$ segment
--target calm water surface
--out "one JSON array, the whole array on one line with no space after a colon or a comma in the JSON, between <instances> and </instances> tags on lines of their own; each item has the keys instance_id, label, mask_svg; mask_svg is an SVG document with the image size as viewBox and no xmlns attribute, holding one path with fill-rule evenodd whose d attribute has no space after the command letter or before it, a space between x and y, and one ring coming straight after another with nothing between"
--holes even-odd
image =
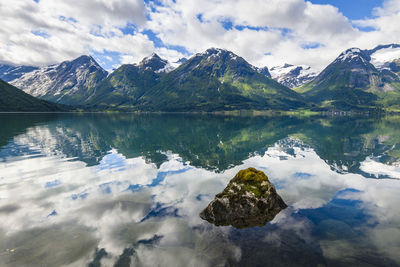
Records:
<instances>
[{"instance_id":1,"label":"calm water surface","mask_svg":"<svg viewBox=\"0 0 400 267\"><path fill-rule=\"evenodd\" d=\"M83 114L0 114L0 266L400 266L400 118L351 118L237 117L181 115ZM230 227L216 227L201 219L198 214L239 170L248 167L255 167L265 172L276 187L278 192L289 206L263 227L257 227L240 230Z\"/></svg>"}]
</instances>

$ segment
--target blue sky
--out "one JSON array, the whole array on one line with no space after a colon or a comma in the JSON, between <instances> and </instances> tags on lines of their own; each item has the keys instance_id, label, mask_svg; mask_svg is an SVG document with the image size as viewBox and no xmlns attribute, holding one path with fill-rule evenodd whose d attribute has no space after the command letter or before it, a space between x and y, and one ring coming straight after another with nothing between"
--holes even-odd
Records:
<instances>
[{"instance_id":1,"label":"blue sky","mask_svg":"<svg viewBox=\"0 0 400 267\"><path fill-rule=\"evenodd\" d=\"M350 47L371 48L379 44L392 43L400 43L400 0L313 0L309 1L301 0L229 0L225 1L211 0L160 0L156 1L128 0L21 0L0 3L0 13L3 25L0 29L0 63L35 65L41 66L75 58L83 54L90 54L108 71L126 63L135 63L154 52L171 62L203 51L210 47L218 47L230 50L257 66L266 66L270 67L287 63L309 65L320 70L344 50Z\"/></svg>"},{"instance_id":2,"label":"blue sky","mask_svg":"<svg viewBox=\"0 0 400 267\"><path fill-rule=\"evenodd\" d=\"M356 20L368 18L372 17L372 12L373 8L378 7L382 5L382 0L326 0L311 0L312 3L317 4L329 4L334 6L338 8L340 12L342 12L345 16L351 20Z\"/></svg>"}]
</instances>

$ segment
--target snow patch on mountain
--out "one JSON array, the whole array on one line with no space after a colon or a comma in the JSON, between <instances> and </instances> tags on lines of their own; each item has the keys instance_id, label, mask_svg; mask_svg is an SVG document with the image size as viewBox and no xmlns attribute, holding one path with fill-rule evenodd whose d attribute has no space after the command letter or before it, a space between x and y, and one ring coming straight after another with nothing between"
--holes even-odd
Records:
<instances>
[{"instance_id":1,"label":"snow patch on mountain","mask_svg":"<svg viewBox=\"0 0 400 267\"><path fill-rule=\"evenodd\" d=\"M293 88L300 86L312 80L318 75L318 71L317 71L309 66L305 65L296 65L286 64L282 66L277 66L270 69L270 73L273 79L288 87Z\"/></svg>"},{"instance_id":2,"label":"snow patch on mountain","mask_svg":"<svg viewBox=\"0 0 400 267\"><path fill-rule=\"evenodd\" d=\"M167 62L167 64L162 68L155 71L157 73L167 73L173 70L179 66L179 64L176 64Z\"/></svg>"},{"instance_id":3,"label":"snow patch on mountain","mask_svg":"<svg viewBox=\"0 0 400 267\"><path fill-rule=\"evenodd\" d=\"M385 63L389 63L392 62L397 59L400 59L400 47L397 47L393 45L391 45L391 46L377 50L373 53L371 55L371 60L370 62L378 69L383 69L387 68Z\"/></svg>"},{"instance_id":4,"label":"snow patch on mountain","mask_svg":"<svg viewBox=\"0 0 400 267\"><path fill-rule=\"evenodd\" d=\"M87 98L89 93L88 89L93 88L103 79L107 76L107 72L103 69L98 64L91 56L82 56L74 60L61 62L62 63L40 68L25 74L19 78L12 81L11 84L31 95L47 100L53 101L58 103L69 104L68 100L63 100L67 97Z\"/></svg>"}]
</instances>

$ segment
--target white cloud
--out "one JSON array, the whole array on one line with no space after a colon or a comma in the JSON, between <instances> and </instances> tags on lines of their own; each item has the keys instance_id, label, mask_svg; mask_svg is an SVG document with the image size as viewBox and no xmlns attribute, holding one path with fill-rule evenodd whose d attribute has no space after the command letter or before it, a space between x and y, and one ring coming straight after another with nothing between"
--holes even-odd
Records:
<instances>
[{"instance_id":1,"label":"white cloud","mask_svg":"<svg viewBox=\"0 0 400 267\"><path fill-rule=\"evenodd\" d=\"M255 65L272 65L286 62L305 63L320 66L333 59L342 49L347 48L347 43L355 37L359 32L353 28L350 21L340 13L337 8L329 5L316 5L301 0L275 1L261 1L257 0L245 1L202 1L201 5L196 4L195 1L181 1L164 1L162 6L155 6L156 11L149 14L151 19L146 26L153 30L166 44L183 46L192 53L199 52L212 46L227 48L244 57ZM301 46L309 43L321 43L323 48L306 50ZM228 21L235 26L246 27L242 30L234 28L227 30L222 26L221 21ZM272 52L272 56L264 55ZM346 45L340 46L340 42ZM321 53L322 50L329 53Z\"/></svg>"},{"instance_id":2,"label":"white cloud","mask_svg":"<svg viewBox=\"0 0 400 267\"><path fill-rule=\"evenodd\" d=\"M121 54L121 63L134 63L154 52L171 61L175 61L183 56L182 51L173 47L184 47L190 54L200 52L210 47L221 47L231 50L257 66L273 66L285 63L306 64L320 69L326 66L343 50L355 46L365 49L381 44L400 42L400 5L398 0L385 0L383 5L372 10L374 17L365 20L351 21L332 5L319 5L303 0L272 0L268 1L256 0L231 0L227 1L211 0L198 1L192 0L166 0L147 4L139 0L94 0L88 1L70 0L42 0L37 3L31 0L0 2L0 16L2 20L2 26L0 30L0 62L19 64L45 65L62 61L93 52L107 55L107 51L113 51ZM161 41L161 48L158 40L152 40L142 32L151 29ZM358 27L371 27L377 30L370 32L360 31ZM126 34L122 29L128 25L132 26L131 34ZM223 28L224 23L233 25L230 29Z\"/></svg>"},{"instance_id":3,"label":"white cloud","mask_svg":"<svg viewBox=\"0 0 400 267\"><path fill-rule=\"evenodd\" d=\"M201 2L201 6L193 0L178 1L164 0L162 6L151 6L156 11L150 13L151 20L145 25L155 32L166 44L183 46L192 53L199 52L209 47L215 46L229 49L242 56L253 64L260 66L266 65L271 66L282 64L286 62L297 64L307 64L317 68L323 68L328 64L344 50L350 47L359 46L364 49L370 48L382 43L387 43L388 38L399 43L398 34L393 35L399 28L394 17L399 15L394 7L398 5L398 1L387 0L382 8L374 11L381 16L372 19L371 23L380 24L379 29L387 29L371 33L361 31L354 27L352 22L347 18L335 7L331 5L317 5L303 0L269 1L252 0L248 1L240 1L236 0L226 1L209 0ZM226 31L220 22L230 22L234 27ZM305 48L310 44L319 44L318 48L310 49ZM245 26L245 30L239 30L234 26ZM264 55L271 52L273 55Z\"/></svg>"},{"instance_id":4,"label":"white cloud","mask_svg":"<svg viewBox=\"0 0 400 267\"><path fill-rule=\"evenodd\" d=\"M74 149L92 156L96 148L79 137L86 134L56 123L31 127L13 139L14 146L4 146L5 155L11 154L4 162L0 162L1 185L0 190L0 245L0 266L32 264L33 256L46 251L40 259L57 266L68 264L80 266L86 264L92 259L95 247L106 249L110 266L116 262L125 249L141 239L147 239L156 235L163 236L158 247L140 246L134 248L138 256L131 260L140 260L146 266L157 265L159 260L174 266L187 266L190 259L197 260L193 264L197 266L208 266L227 259L227 255L235 259L239 258L243 243L232 243L228 237L233 228L227 227L211 227L197 215L238 171L251 166L265 171L284 200L290 207L278 215L271 223L274 227L260 228L260 240L265 239L273 250L286 242L291 246L300 237L304 245L312 244L321 246L324 257L331 257L335 260L343 260L343 254L328 254L341 249L344 241L313 235L312 231L319 230L302 213L295 213L299 209L315 209L324 206L334 198L362 201L354 210L362 210L371 217L365 225L363 219L355 218L362 223L355 228L365 233L364 243L368 249L371 245L378 256L388 254L388 258L399 262L399 221L398 204L400 200L398 179L367 179L358 174L343 174L335 172L315 151L292 139L293 142L278 142L268 148L264 155L252 156L239 165L220 173L184 164L178 154L166 152L167 160L158 167L140 157L127 158L113 149L101 157L100 165L88 166L77 158L70 158ZM151 210L157 213L157 207L175 209L180 217L166 216L151 217L141 222ZM29 147L30 151L41 152L18 157L12 156L16 147ZM155 186L149 186L160 173L165 174L165 179ZM143 190L132 192L126 190L129 185L143 185ZM9 261L7 248L15 250L15 261ZM357 256L357 251L346 250L346 255L353 253ZM175 257L177 250L185 252L179 257ZM292 233L287 240L281 233ZM353 247L357 240L351 239L349 245ZM79 244L84 244L85 249L79 252ZM53 211L57 211L57 216L47 216ZM379 170L383 165L376 165L374 170ZM87 196L74 199L73 196L86 195ZM68 251L54 257L60 251ZM344 193L343 189L352 189ZM331 233L325 229L323 233Z\"/></svg>"},{"instance_id":5,"label":"white cloud","mask_svg":"<svg viewBox=\"0 0 400 267\"><path fill-rule=\"evenodd\" d=\"M2 19L2 26L0 30L0 62L19 64L25 64L44 65L74 58L82 54L88 54L92 51L103 52L105 49L125 54L129 54L138 59L154 51L153 43L144 34L124 34L121 29L129 23L139 25L145 22L145 8L143 2L139 0L131 1L126 0L100 1L58 1L42 0L38 3L29 0L14 2L0 3L0 15ZM45 33L45 36L35 35L35 32Z\"/></svg>"}]
</instances>

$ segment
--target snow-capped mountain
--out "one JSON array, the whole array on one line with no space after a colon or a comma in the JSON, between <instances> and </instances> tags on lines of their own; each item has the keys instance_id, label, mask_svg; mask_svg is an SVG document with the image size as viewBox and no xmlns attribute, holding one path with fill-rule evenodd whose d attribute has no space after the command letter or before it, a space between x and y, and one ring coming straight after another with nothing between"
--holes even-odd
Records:
<instances>
[{"instance_id":1,"label":"snow-capped mountain","mask_svg":"<svg viewBox=\"0 0 400 267\"><path fill-rule=\"evenodd\" d=\"M351 48L344 51L335 59L334 63L342 62L353 63L365 62L369 62L370 58L368 56L365 52L358 48Z\"/></svg>"},{"instance_id":2,"label":"snow-capped mountain","mask_svg":"<svg viewBox=\"0 0 400 267\"><path fill-rule=\"evenodd\" d=\"M296 90L304 95L308 99L327 108L338 108L342 110L353 109L363 109L377 106L390 107L397 106L399 102L399 85L400 80L398 74L385 67L388 59L389 64L395 64L397 53L397 45L389 45L387 46L380 46L371 50L362 50L358 48L350 48L343 52L314 79L309 83L297 89Z\"/></svg>"},{"instance_id":3,"label":"snow-capped mountain","mask_svg":"<svg viewBox=\"0 0 400 267\"><path fill-rule=\"evenodd\" d=\"M151 70L157 73L165 73L170 71L174 69L176 66L175 64L171 64L166 60L161 58L155 53L153 53L153 54L149 56L144 58L139 64L133 64L143 70Z\"/></svg>"},{"instance_id":4,"label":"snow-capped mountain","mask_svg":"<svg viewBox=\"0 0 400 267\"><path fill-rule=\"evenodd\" d=\"M264 109L267 107L272 109L274 108L283 110L305 105L302 98L298 94L259 72L258 68L250 64L243 58L228 50L217 48L211 48L201 53L197 53L176 69L166 74L155 87L145 91L143 95L137 100L137 107L142 109L172 111L190 111L195 109L208 111L212 110L235 109L248 109L253 108Z\"/></svg>"},{"instance_id":5,"label":"snow-capped mountain","mask_svg":"<svg viewBox=\"0 0 400 267\"><path fill-rule=\"evenodd\" d=\"M98 87L95 93L86 103L90 106L96 106L101 105L105 106L110 105L118 105L125 102L126 104L133 103L139 98L148 90L157 84L162 76L176 68L174 64L170 64L167 60L160 58L157 54L153 53L152 55L144 58L141 62L133 64L123 64L112 72Z\"/></svg>"},{"instance_id":6,"label":"snow-capped mountain","mask_svg":"<svg viewBox=\"0 0 400 267\"><path fill-rule=\"evenodd\" d=\"M83 104L95 91L97 86L103 79L107 77L107 72L90 56L81 56L76 59L71 61L65 61L59 64L49 66L40 68L27 73L18 78L11 81L11 84L21 89L27 93L36 97L58 103L67 104Z\"/></svg>"},{"instance_id":7,"label":"snow-capped mountain","mask_svg":"<svg viewBox=\"0 0 400 267\"><path fill-rule=\"evenodd\" d=\"M367 53L358 48L350 48L343 52L329 65L312 81L314 89L317 87L321 89L334 86L338 88L360 88L361 90L365 90L370 86L379 86L379 73L374 66L369 62L370 58Z\"/></svg>"},{"instance_id":8,"label":"snow-capped mountain","mask_svg":"<svg viewBox=\"0 0 400 267\"><path fill-rule=\"evenodd\" d=\"M295 88L300 86L314 79L318 74L318 72L309 66L303 65L296 65L286 64L282 66L277 66L270 69L271 77L276 80L282 84L290 88Z\"/></svg>"},{"instance_id":9,"label":"snow-capped mountain","mask_svg":"<svg viewBox=\"0 0 400 267\"><path fill-rule=\"evenodd\" d=\"M16 66L0 64L0 79L1 79L7 82L10 82L20 77L29 72L31 72L38 69L38 67L30 66L22 66L24 65Z\"/></svg>"}]
</instances>

